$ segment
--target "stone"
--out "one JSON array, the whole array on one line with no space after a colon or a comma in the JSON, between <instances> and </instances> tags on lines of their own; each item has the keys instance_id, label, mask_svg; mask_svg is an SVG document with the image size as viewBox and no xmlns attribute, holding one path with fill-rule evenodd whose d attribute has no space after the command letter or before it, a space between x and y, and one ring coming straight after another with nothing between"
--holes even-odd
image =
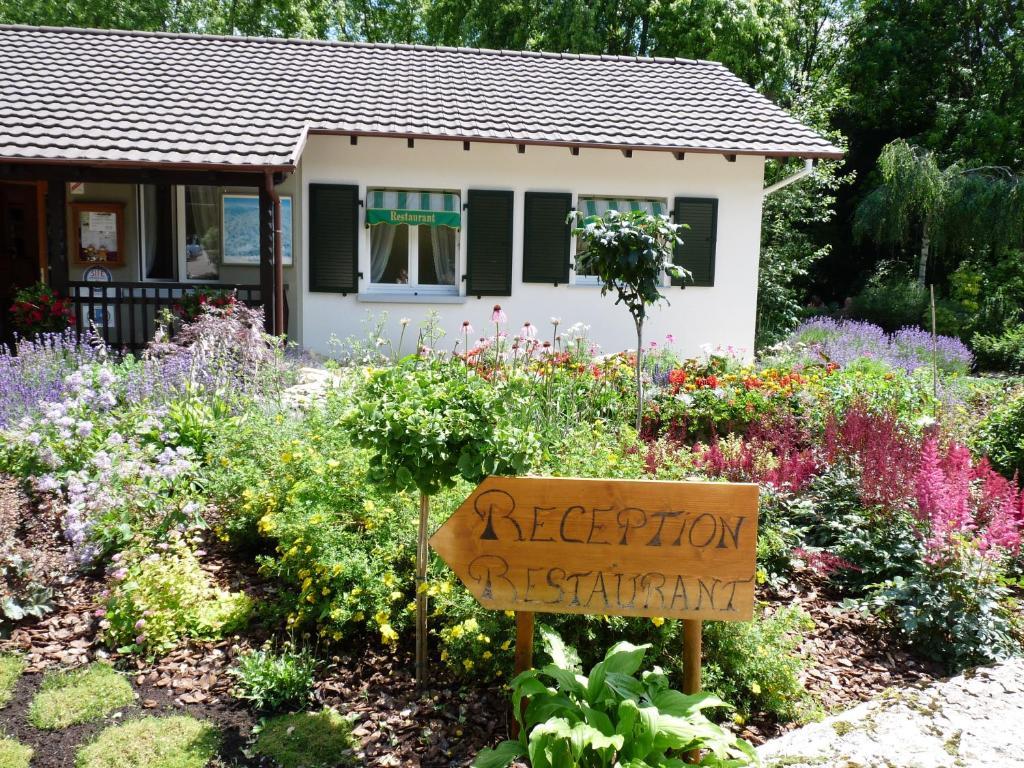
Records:
<instances>
[{"instance_id":1,"label":"stone","mask_svg":"<svg viewBox=\"0 0 1024 768\"><path fill-rule=\"evenodd\" d=\"M795 730L760 746L757 750L765 768L789 767L848 768L852 766L886 766L890 768L990 768L1024 768L1024 687L1024 659L1012 659L918 689L892 690L849 710Z\"/></svg>"}]
</instances>

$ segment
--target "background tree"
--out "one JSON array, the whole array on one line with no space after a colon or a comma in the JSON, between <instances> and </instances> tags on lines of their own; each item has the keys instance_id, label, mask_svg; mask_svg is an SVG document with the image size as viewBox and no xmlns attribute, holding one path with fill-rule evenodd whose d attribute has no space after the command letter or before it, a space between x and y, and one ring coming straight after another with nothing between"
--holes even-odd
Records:
<instances>
[{"instance_id":1,"label":"background tree","mask_svg":"<svg viewBox=\"0 0 1024 768\"><path fill-rule=\"evenodd\" d=\"M678 278L689 278L690 272L672 263L674 247L682 242L678 234L686 225L673 223L663 216L655 216L642 211L623 213L611 209L602 217L584 218L584 226L572 230L581 240L585 249L575 257L582 271L596 276L600 282L602 296L612 291L617 295L615 304L624 303L633 318L637 336L635 371L637 400L636 409L636 430L641 431L643 412L642 361L643 357L643 328L648 308L666 299L660 290L665 273Z\"/></svg>"}]
</instances>

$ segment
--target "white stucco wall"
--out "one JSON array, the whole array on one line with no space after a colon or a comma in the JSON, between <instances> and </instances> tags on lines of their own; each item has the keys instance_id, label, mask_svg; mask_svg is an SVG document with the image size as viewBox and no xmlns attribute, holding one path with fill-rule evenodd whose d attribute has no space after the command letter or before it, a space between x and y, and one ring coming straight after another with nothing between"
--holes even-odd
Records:
<instances>
[{"instance_id":1,"label":"white stucco wall","mask_svg":"<svg viewBox=\"0 0 1024 768\"><path fill-rule=\"evenodd\" d=\"M702 345L730 346L750 352L753 347L764 158L739 156L732 164L720 155L688 154L681 162L668 152L634 152L630 159L617 150L582 149L577 157L566 148L529 147L520 155L514 145L473 143L467 152L461 142L416 140L414 148L408 148L404 139L360 138L356 146L342 136L310 136L298 174L304 192L310 183L358 184L362 200L368 187L459 190L465 203L467 189L514 189L514 240L511 297L464 297L456 303L375 301L365 291L369 270L369 233L364 227L360 243L360 270L364 275L359 295L312 293L308 290L308 240L301 238L301 342L307 348L328 353L330 337L364 336L366 313L389 313L389 331L397 341L399 317L408 317L419 324L431 309L438 311L452 342L463 320L471 321L478 333L487 332L492 306L499 302L509 317L509 330L515 332L526 319L538 326L543 334L550 330L549 317L559 316L564 328L578 321L591 326L590 335L607 352L635 347L635 331L627 310L593 286L523 284L522 279L523 212L525 191L555 191L586 195L667 199L670 207L675 196L718 198L718 236L714 287L664 288L670 303L654 309L645 330L646 339L660 340L669 332L675 336L677 349L687 355L697 354ZM466 238L462 232L457 276L465 273ZM301 206L302 226L295 229L307 232L308 209Z\"/></svg>"}]
</instances>

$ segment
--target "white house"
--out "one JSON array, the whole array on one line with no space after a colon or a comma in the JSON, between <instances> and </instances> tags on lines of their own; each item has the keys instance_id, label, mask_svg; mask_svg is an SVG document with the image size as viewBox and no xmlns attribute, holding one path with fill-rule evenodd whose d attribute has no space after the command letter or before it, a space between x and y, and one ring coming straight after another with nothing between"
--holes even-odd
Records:
<instances>
[{"instance_id":1,"label":"white house","mask_svg":"<svg viewBox=\"0 0 1024 768\"><path fill-rule=\"evenodd\" d=\"M513 330L526 320L543 327L551 316L591 326L590 336L609 351L636 344L628 314L574 268L575 243L566 220L568 213L643 208L689 225L675 259L694 273L686 286L665 285L669 303L654 311L649 338L672 333L683 352L693 353L704 343L750 349L753 343L764 162L767 157L836 158L839 150L776 107L718 63L682 60L0 26L0 221L0 284L6 292L40 277L73 296L82 320L91 320L115 345L138 346L151 331L155 312L193 290L235 285L242 299L267 306L269 325L309 348L325 352L330 338L362 334L367 313L388 312L393 331L402 316L418 321L434 310L451 333L466 319L482 331L496 302L506 310Z\"/></svg>"}]
</instances>

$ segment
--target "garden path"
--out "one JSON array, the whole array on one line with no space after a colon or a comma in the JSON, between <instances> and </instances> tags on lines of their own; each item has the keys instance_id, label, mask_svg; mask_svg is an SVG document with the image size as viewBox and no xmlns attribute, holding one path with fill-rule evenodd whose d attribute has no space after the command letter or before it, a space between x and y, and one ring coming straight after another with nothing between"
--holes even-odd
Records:
<instances>
[{"instance_id":1,"label":"garden path","mask_svg":"<svg viewBox=\"0 0 1024 768\"><path fill-rule=\"evenodd\" d=\"M1020 658L966 672L956 677L919 688L894 689L842 713L788 733L761 746L758 750L766 768L815 766L819 768L867 768L877 766L892 768L973 768L983 766L1024 767L1024 659Z\"/></svg>"}]
</instances>

